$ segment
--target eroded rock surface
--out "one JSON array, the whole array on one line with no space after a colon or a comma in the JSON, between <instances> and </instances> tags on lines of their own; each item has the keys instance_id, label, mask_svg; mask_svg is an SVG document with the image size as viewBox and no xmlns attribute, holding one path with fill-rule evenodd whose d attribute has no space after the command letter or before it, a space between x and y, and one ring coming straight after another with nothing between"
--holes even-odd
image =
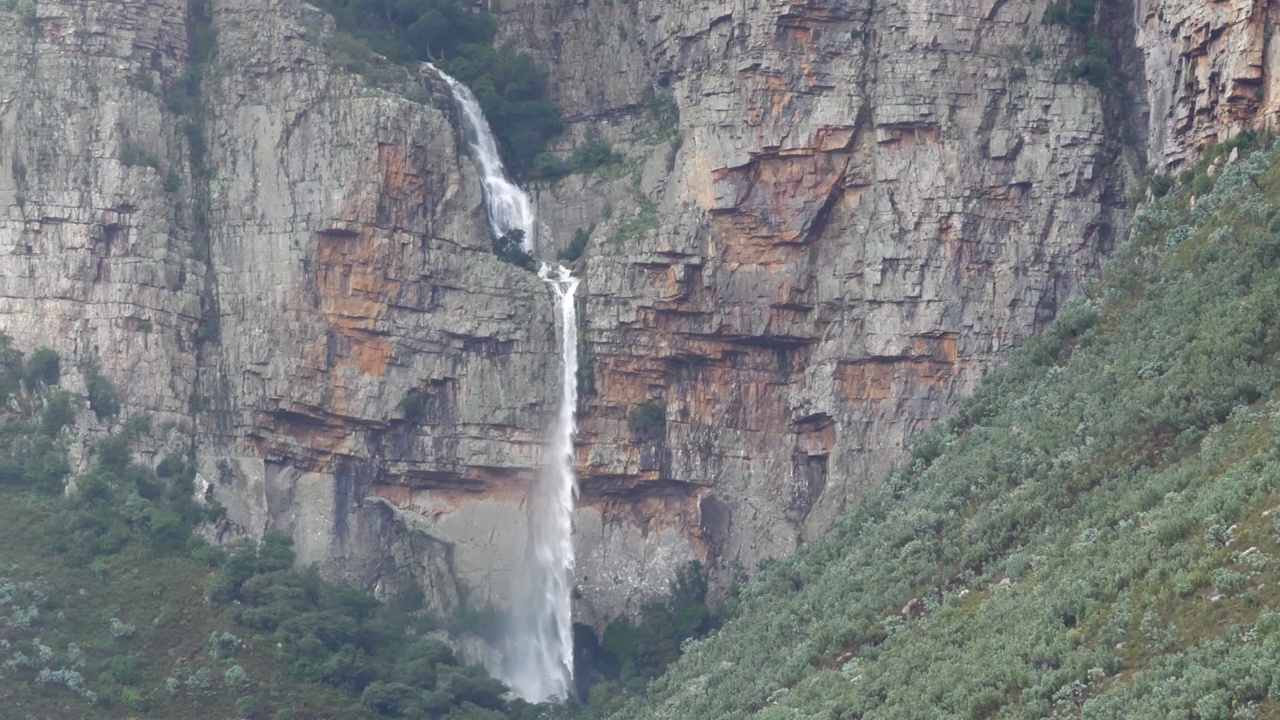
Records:
<instances>
[{"instance_id":1,"label":"eroded rock surface","mask_svg":"<svg viewBox=\"0 0 1280 720\"><path fill-rule=\"evenodd\" d=\"M1225 0L1203 3L1188 3L1171 0L1141 0L1136 3L1137 42L1145 57L1147 94L1151 112L1149 123L1150 164L1158 170L1171 169L1193 160L1208 143L1225 141L1250 128L1274 131L1280 123L1280 81L1273 69L1280 66L1280 50L1271 39L1280 11L1267 0Z\"/></svg>"},{"instance_id":2,"label":"eroded rock surface","mask_svg":"<svg viewBox=\"0 0 1280 720\"><path fill-rule=\"evenodd\" d=\"M434 76L403 80L418 102L331 69L322 42L333 31L330 18L297 2L213 2L211 17L189 21L185 3L43 3L0 14L0 46L16 49L0 58L0 205L6 210L0 228L0 318L21 347L52 346L67 360L69 388L83 390L83 370L93 365L118 384L128 411L152 411L156 436L138 444L195 449L210 496L227 506L231 520L253 536L272 529L294 535L301 560L388 594L420 581L438 610L501 599L507 590L499 566L519 554L522 488L540 461L540 441L556 375L553 317L545 287L533 277L493 258L478 183L458 134L450 95ZM209 20L217 32L216 51L193 72L187 70ZM183 81L196 73L204 79L197 94Z\"/></svg>"},{"instance_id":3,"label":"eroded rock surface","mask_svg":"<svg viewBox=\"0 0 1280 720\"><path fill-rule=\"evenodd\" d=\"M838 3L818 1L788 3L639 3L630 21L632 44L614 54L639 53L658 92L670 92L679 108L678 142L659 145L637 172L642 200L622 219L568 217L568 194L549 193L550 216L599 224L584 263L587 335L594 391L584 399L580 453L584 503L615 529L579 557L585 617L597 602L603 614L660 590L673 567L694 557L707 562L720 582L821 532L881 479L919 431L947 413L1008 350L1045 325L1105 257L1127 217L1116 197L1124 172L1098 89L1058 72L1082 41L1068 29L1041 24L1044 3ZM600 52L564 29L560 46L542 49L550 62ZM631 418L647 403L663 408L663 427L637 432ZM620 238L648 211L653 229ZM588 88L573 91L572 98L606 95ZM522 18L549 11L513 9Z\"/></svg>"},{"instance_id":4,"label":"eroded rock surface","mask_svg":"<svg viewBox=\"0 0 1280 720\"><path fill-rule=\"evenodd\" d=\"M506 37L543 58L571 126L564 147L602 136L630 163L534 187L547 254L565 246L577 228L593 230L582 261L584 394L580 409L579 618L597 625L662 593L678 568L694 558L706 563L717 586L823 531L901 459L911 438L939 418L1095 273L1127 220L1124 129L1099 90L1063 70L1083 52L1084 37L1067 27L1044 25L1041 0L710 2L497 2ZM331 67L325 46L333 21L294 0L211 0L209 17L183 2L21 1L0 6L0 324L23 347L52 346L66 359L68 388L79 393L92 366L118 383L128 412L151 411L157 422L138 450L194 449L203 481L244 532L287 531L304 561L388 595L417 582L438 610L505 601L509 571L523 562L523 494L541 463L543 435L559 389L551 294L537 279L493 258L477 182L447 90L429 72L381 90ZM1159 167L1177 166L1206 143L1273 119L1272 9L1264 2L1179 3L1149 0L1135 7L1136 46L1142 50L1149 147L1133 149ZM82 405L83 442L110 430Z\"/></svg>"}]
</instances>

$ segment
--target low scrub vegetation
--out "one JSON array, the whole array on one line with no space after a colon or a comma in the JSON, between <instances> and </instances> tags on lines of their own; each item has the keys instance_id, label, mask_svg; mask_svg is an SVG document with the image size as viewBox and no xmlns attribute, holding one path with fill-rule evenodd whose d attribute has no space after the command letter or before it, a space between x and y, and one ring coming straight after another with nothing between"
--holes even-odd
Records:
<instances>
[{"instance_id":1,"label":"low scrub vegetation","mask_svg":"<svg viewBox=\"0 0 1280 720\"><path fill-rule=\"evenodd\" d=\"M270 533L260 545L244 540L223 548L208 545L194 530L221 517L221 507L197 502L193 459L179 453L166 455L154 468L135 461L134 449L152 429L147 416L133 415L121 424L122 430L95 443L88 471L73 476L64 445L64 428L73 422L77 405L118 410L117 392L106 377L90 369L88 403L57 387L61 363L53 351L39 350L26 357L0 334L0 452L0 691L5 694L6 718L319 718L436 717L454 720L531 720L552 711L511 699L502 684L460 660L436 632L439 623L424 611L421 591L383 605L360 590L324 582L314 571L297 568L289 540Z\"/></svg>"}]
</instances>

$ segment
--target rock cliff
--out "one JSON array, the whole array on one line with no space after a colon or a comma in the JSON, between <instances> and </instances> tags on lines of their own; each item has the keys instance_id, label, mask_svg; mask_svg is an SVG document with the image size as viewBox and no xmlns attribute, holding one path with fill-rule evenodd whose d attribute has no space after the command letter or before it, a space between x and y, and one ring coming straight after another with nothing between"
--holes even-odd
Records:
<instances>
[{"instance_id":1,"label":"rock cliff","mask_svg":"<svg viewBox=\"0 0 1280 720\"><path fill-rule=\"evenodd\" d=\"M583 260L583 398L580 409L579 617L596 625L662 592L678 566L701 559L718 586L820 533L885 473L921 429L944 415L1018 342L1040 329L1101 264L1127 222L1123 198L1143 155L1156 167L1175 167L1208 142L1274 119L1267 3L1140 1L1114 34L1140 58L1105 93L1069 72L1087 43L1076 29L1044 23L1041 0L702 2L494 2L507 38L541 58L570 123L566 149L596 132L629 158L624 165L535 187L544 255L591 228ZM447 90L435 77L379 68L382 88L334 66L331 19L296 0L11 1L0 6L0 326L24 347L53 346L73 368L64 384L79 392L93 369L121 388L127 412L148 411L157 419L139 452L185 447L197 455L206 489L250 535L277 528L294 536L302 560L386 594L420 583L438 610L505 600L507 569L522 561L524 490L541 463L541 441L557 395L554 316L546 287L491 255L479 189ZM110 429L85 409L79 414L85 442Z\"/></svg>"},{"instance_id":2,"label":"rock cliff","mask_svg":"<svg viewBox=\"0 0 1280 720\"><path fill-rule=\"evenodd\" d=\"M1081 42L1069 29L1041 24L1044 3L637 3L625 21L628 52L611 35L613 23L592 16L596 6L558 5L556 42L541 47L547 62L589 67L602 60L591 26L607 27L605 53L644 68L658 93L671 93L680 117L674 133L637 172L635 215L585 218L598 224L585 261L585 314L595 393L584 401L579 462L586 510L611 530L599 545L584 548L578 581L606 613L670 574L670 536L682 537L680 557L699 556L723 584L734 569L789 552L824 529L900 459L909 440L932 421L945 416L1003 354L1050 319L1096 269L1126 222L1121 197L1127 167L1098 89L1062 73ZM583 116L643 120L644 105L585 110L596 98L609 100L608 88L576 88L561 93ZM656 403L665 422L653 432L634 432L628 421L641 406ZM540 26L539 4L513 6L520 23ZM556 193L544 218L569 205L571 192ZM648 227L634 233L638 218L650 215Z\"/></svg>"},{"instance_id":3,"label":"rock cliff","mask_svg":"<svg viewBox=\"0 0 1280 720\"><path fill-rule=\"evenodd\" d=\"M1207 143L1224 141L1249 128L1274 131L1280 118L1280 85L1273 70L1277 65L1279 51L1271 39L1280 11L1266 0L1230 0L1208 3L1184 3L1167 0L1140 0L1136 5L1136 42L1145 59L1149 120L1149 151L1152 164L1162 169L1172 169L1193 160Z\"/></svg>"},{"instance_id":4,"label":"rock cliff","mask_svg":"<svg viewBox=\"0 0 1280 720\"><path fill-rule=\"evenodd\" d=\"M197 453L209 497L227 505L230 519L254 536L272 528L294 535L301 560L389 593L421 580L438 608L450 612L469 589L484 603L496 559L518 558L518 534L496 553L489 537L493 527L519 526L521 485L539 463L541 434L556 375L552 312L537 279L497 261L491 253L477 179L461 144L448 91L433 78L400 77L401 93L369 88L360 77L332 70L324 48L333 21L300 3L142 3L56 2L16 8L4 15L0 80L0 183L3 328L23 346L51 345L78 368L96 367L121 388L127 411L151 411L155 430L138 448L185 447ZM432 488L430 506L411 500L412 488ZM71 373L64 385L83 389L84 373Z\"/></svg>"}]
</instances>

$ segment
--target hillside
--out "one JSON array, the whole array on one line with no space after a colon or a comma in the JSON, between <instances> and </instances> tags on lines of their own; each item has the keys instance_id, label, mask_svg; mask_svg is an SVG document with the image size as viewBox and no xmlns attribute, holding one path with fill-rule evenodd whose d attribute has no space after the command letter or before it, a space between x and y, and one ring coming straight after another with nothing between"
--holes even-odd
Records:
<instances>
[{"instance_id":1,"label":"hillside","mask_svg":"<svg viewBox=\"0 0 1280 720\"><path fill-rule=\"evenodd\" d=\"M153 425L147 415L133 415L121 422L122 431L97 442L84 472L74 473L65 449L76 421L107 420L120 412L117 390L91 367L87 407L62 388L62 360L47 348L23 355L0 333L0 631L0 716L14 720L125 718L284 720L356 720L380 717L433 717L454 720L532 720L545 710L504 696L506 687L459 659L449 644L461 633L492 633L491 618L457 614L448 632L424 607L422 591L406 592L383 605L362 590L325 582L314 569L300 568L289 538L269 533L261 545L243 540L213 546L201 536L226 528L225 511L218 503L197 503L194 468L189 456L171 452L153 468L133 460L138 447L170 434L174 428Z\"/></svg>"},{"instance_id":2,"label":"hillside","mask_svg":"<svg viewBox=\"0 0 1280 720\"><path fill-rule=\"evenodd\" d=\"M988 377L952 420L917 443L910 462L826 536L772 566L740 592L738 615L710 639L686 644L682 659L650 687L650 696L613 714L619 720L678 718L1186 718L1278 717L1280 692L1280 431L1280 364L1280 153L1258 152L1224 166L1228 147L1218 146L1178 179L1177 192L1147 205L1089 298L1067 305L1049 330L1022 349L1007 368ZM1151 184L1168 191L1172 177Z\"/></svg>"}]
</instances>

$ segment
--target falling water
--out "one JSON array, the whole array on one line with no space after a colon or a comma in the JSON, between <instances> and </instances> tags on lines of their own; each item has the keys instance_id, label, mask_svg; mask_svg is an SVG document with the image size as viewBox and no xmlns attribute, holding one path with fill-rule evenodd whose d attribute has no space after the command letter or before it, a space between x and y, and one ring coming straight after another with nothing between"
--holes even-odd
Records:
<instances>
[{"instance_id":1,"label":"falling water","mask_svg":"<svg viewBox=\"0 0 1280 720\"><path fill-rule=\"evenodd\" d=\"M460 109L467 128L472 154L480 172L490 225L495 237L500 237L516 229L523 231L522 248L531 254L534 249L534 218L531 204L527 196L518 186L507 179L494 136L473 93L467 87L439 69L429 64L449 86Z\"/></svg>"},{"instance_id":2,"label":"falling water","mask_svg":"<svg viewBox=\"0 0 1280 720\"><path fill-rule=\"evenodd\" d=\"M526 559L530 575L522 590L519 608L513 615L514 629L508 640L508 651L504 665L504 678L519 695L534 702L568 695L572 679L571 587L574 562L572 516L576 487L572 464L576 400L577 345L575 292L578 282L564 266L553 270L544 263L538 275L552 287L559 313L562 363L560 405L549 447L550 453L535 488L526 499L531 532Z\"/></svg>"},{"instance_id":3,"label":"falling water","mask_svg":"<svg viewBox=\"0 0 1280 720\"><path fill-rule=\"evenodd\" d=\"M551 287L558 308L562 364L560 405L550 440L549 455L536 484L526 497L529 531L525 562L520 567L513 596L517 604L511 614L500 675L515 693L532 703L568 696L572 683L573 651L571 617L571 591L574 562L572 535L572 512L577 489L572 463L577 395L577 326L575 292L579 281L564 266L553 269L543 263L538 276ZM492 133L471 91L441 71L440 76L449 84L469 128L472 152L482 176L491 229L497 238L516 228L524 231L524 249L532 251L533 212L527 196L518 186L506 179Z\"/></svg>"}]
</instances>

